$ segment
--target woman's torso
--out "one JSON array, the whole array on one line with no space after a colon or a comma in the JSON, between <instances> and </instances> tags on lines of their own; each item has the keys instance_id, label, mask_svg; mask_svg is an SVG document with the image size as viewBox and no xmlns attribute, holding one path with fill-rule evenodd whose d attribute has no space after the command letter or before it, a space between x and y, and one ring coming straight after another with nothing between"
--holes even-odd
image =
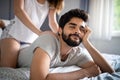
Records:
<instances>
[{"instance_id":1,"label":"woman's torso","mask_svg":"<svg viewBox=\"0 0 120 80\"><path fill-rule=\"evenodd\" d=\"M32 20L35 25L36 25L39 30L44 21L47 16L49 10L49 6L47 1L46 0L45 4L40 4L36 1L38 0L25 0L25 9L27 13ZM9 33L11 36L19 41L30 43L32 43L38 36L29 29L15 16L15 24L10 28Z\"/></svg>"}]
</instances>

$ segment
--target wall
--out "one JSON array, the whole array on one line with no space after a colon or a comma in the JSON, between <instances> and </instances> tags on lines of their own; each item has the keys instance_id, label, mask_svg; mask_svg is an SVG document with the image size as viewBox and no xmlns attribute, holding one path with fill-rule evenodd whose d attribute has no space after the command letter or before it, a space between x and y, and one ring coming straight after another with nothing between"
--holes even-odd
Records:
<instances>
[{"instance_id":1,"label":"wall","mask_svg":"<svg viewBox=\"0 0 120 80\"><path fill-rule=\"evenodd\" d=\"M100 51L105 53L116 54L120 55L120 37L114 37L110 40L92 40L93 45L99 50L100 50Z\"/></svg>"},{"instance_id":2,"label":"wall","mask_svg":"<svg viewBox=\"0 0 120 80\"><path fill-rule=\"evenodd\" d=\"M13 18L14 18L13 9L13 0L0 0L0 19L9 19L9 20Z\"/></svg>"},{"instance_id":3,"label":"wall","mask_svg":"<svg viewBox=\"0 0 120 80\"><path fill-rule=\"evenodd\" d=\"M80 8L80 0L63 0L65 1L65 5L64 8L60 14L60 16L71 9L76 8Z\"/></svg>"}]
</instances>

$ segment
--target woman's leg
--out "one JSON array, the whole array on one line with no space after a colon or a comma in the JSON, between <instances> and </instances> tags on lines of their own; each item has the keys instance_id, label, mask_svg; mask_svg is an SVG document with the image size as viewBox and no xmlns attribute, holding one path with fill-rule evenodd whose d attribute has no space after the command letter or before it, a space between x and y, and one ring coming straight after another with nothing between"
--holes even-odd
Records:
<instances>
[{"instance_id":1,"label":"woman's leg","mask_svg":"<svg viewBox=\"0 0 120 80\"><path fill-rule=\"evenodd\" d=\"M0 58L1 56L0 61L0 67L9 67L16 68L17 63L18 59L18 57L20 46L19 42L12 38L4 38L6 39L2 39L0 42Z\"/></svg>"}]
</instances>

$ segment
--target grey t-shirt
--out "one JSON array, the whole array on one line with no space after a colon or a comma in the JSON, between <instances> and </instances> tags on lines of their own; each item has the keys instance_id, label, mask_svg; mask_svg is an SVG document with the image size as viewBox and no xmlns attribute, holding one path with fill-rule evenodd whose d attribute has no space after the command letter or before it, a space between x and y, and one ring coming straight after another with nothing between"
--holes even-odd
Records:
<instances>
[{"instance_id":1,"label":"grey t-shirt","mask_svg":"<svg viewBox=\"0 0 120 80\"><path fill-rule=\"evenodd\" d=\"M81 50L83 49L79 47L81 46L75 47L70 51L67 59L65 59L67 60L63 62L62 60L61 62L60 51L60 43L58 39L53 35L48 33L45 34L42 34L33 42L34 43L30 45L32 46L22 49L20 52L19 59L18 61L19 67L30 67L32 59L34 53L33 53L35 49L35 48L39 47L45 51L46 51L49 56L51 60L50 66L51 68L64 66L68 66L75 65L80 66L85 63L92 60L91 57L90 57L85 53Z\"/></svg>"}]
</instances>

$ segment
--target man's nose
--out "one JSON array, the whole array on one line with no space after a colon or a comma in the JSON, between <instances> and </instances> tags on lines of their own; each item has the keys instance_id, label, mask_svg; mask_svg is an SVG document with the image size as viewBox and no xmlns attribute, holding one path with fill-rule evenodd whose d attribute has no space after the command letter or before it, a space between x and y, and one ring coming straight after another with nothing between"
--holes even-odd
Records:
<instances>
[{"instance_id":1,"label":"man's nose","mask_svg":"<svg viewBox=\"0 0 120 80\"><path fill-rule=\"evenodd\" d=\"M75 33L80 34L81 34L81 32L79 28L76 28L75 31Z\"/></svg>"}]
</instances>

